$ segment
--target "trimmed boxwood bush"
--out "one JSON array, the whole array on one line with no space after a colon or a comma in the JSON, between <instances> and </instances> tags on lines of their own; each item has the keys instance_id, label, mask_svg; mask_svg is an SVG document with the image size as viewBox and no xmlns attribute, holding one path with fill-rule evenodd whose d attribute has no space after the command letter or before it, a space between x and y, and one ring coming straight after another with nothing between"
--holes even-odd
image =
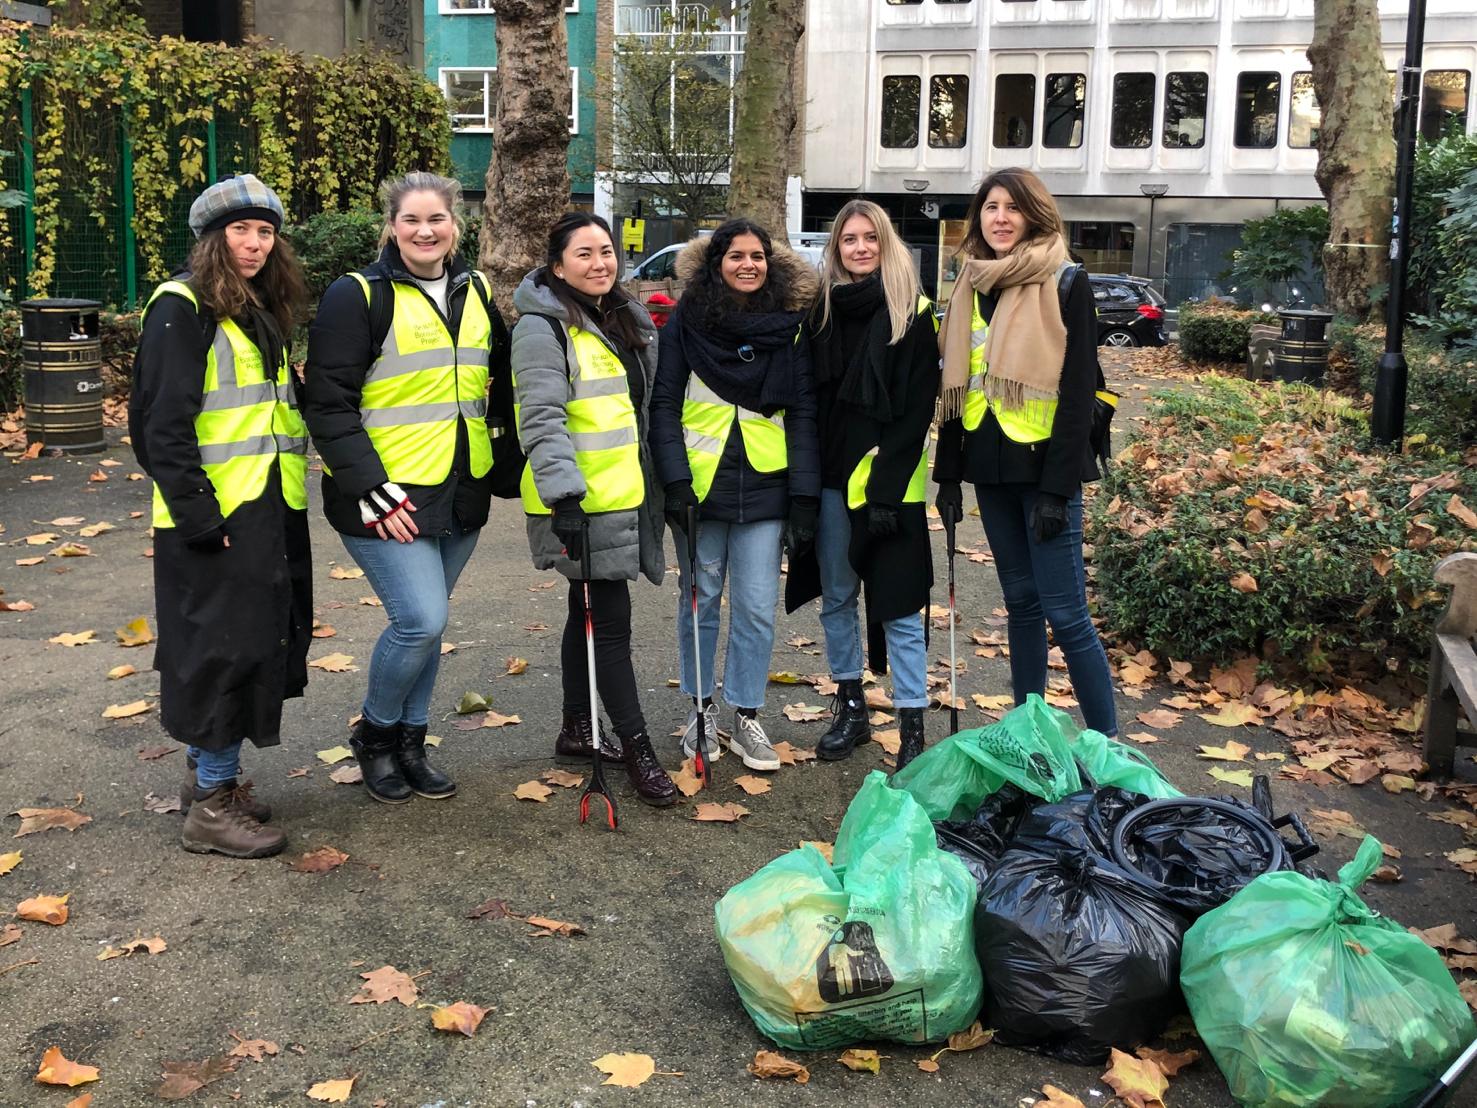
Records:
<instances>
[{"instance_id":1,"label":"trimmed boxwood bush","mask_svg":"<svg viewBox=\"0 0 1477 1108\"><path fill-rule=\"evenodd\" d=\"M1259 323L1278 323L1276 314L1240 309L1233 302L1213 299L1202 303L1182 305L1179 312L1178 339L1183 356L1192 361L1221 362L1245 362L1251 327Z\"/></svg>"},{"instance_id":2,"label":"trimmed boxwood bush","mask_svg":"<svg viewBox=\"0 0 1477 1108\"><path fill-rule=\"evenodd\" d=\"M1106 629L1151 650L1181 659L1221 661L1256 652L1301 677L1420 671L1429 648L1431 626L1443 603L1431 577L1437 559L1474 541L1477 519L1465 505L1477 505L1477 475L1455 456L1425 447L1405 454L1368 453L1368 417L1342 398L1305 387L1209 377L1195 391L1159 395L1144 430L1121 454L1093 503L1089 521L1100 607Z\"/></svg>"}]
</instances>

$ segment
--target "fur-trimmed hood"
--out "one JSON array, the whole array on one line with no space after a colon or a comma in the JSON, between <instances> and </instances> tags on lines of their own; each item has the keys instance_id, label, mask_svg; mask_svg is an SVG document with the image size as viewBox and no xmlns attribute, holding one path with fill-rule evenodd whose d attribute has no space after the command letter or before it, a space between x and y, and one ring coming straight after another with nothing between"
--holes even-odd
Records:
<instances>
[{"instance_id":1,"label":"fur-trimmed hood","mask_svg":"<svg viewBox=\"0 0 1477 1108\"><path fill-rule=\"evenodd\" d=\"M776 242L769 258L770 270L782 270L789 283L789 295L783 309L792 312L808 310L819 290L819 274L810 264L783 244ZM675 269L678 279L688 283L706 263L712 236L703 236L689 241L678 254Z\"/></svg>"}]
</instances>

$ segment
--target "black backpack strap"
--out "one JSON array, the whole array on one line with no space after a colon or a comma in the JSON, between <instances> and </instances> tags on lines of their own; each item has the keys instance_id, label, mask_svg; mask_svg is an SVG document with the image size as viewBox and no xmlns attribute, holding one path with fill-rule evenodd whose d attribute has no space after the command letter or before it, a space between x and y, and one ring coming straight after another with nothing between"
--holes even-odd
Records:
<instances>
[{"instance_id":1,"label":"black backpack strap","mask_svg":"<svg viewBox=\"0 0 1477 1108\"><path fill-rule=\"evenodd\" d=\"M554 316L543 313L525 313L537 318L541 318L547 321L552 329L556 338L567 361L568 357L568 337L563 321Z\"/></svg>"},{"instance_id":2,"label":"black backpack strap","mask_svg":"<svg viewBox=\"0 0 1477 1108\"><path fill-rule=\"evenodd\" d=\"M390 282L378 273L359 271L347 274L361 286L367 301L372 347L376 352L381 350L390 328L393 312L393 290Z\"/></svg>"},{"instance_id":3,"label":"black backpack strap","mask_svg":"<svg viewBox=\"0 0 1477 1108\"><path fill-rule=\"evenodd\" d=\"M1067 304L1071 288L1080 272L1085 268L1079 263L1073 262L1069 259L1061 264L1057 271L1057 282L1060 312L1064 322L1067 315ZM1104 389L1106 385L1105 377L1099 363L1097 385L1098 389Z\"/></svg>"}]
</instances>

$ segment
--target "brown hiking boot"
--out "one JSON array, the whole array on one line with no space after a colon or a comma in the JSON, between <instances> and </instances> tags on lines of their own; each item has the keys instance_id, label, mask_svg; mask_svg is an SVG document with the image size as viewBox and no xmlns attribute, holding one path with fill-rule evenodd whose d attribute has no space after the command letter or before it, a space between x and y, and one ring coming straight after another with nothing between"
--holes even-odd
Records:
<instances>
[{"instance_id":1,"label":"brown hiking boot","mask_svg":"<svg viewBox=\"0 0 1477 1108\"><path fill-rule=\"evenodd\" d=\"M185 850L195 853L214 852L237 858L257 858L275 855L286 846L286 835L279 829L262 826L237 799L241 789L229 783L218 787L192 803L181 832L181 844Z\"/></svg>"},{"instance_id":2,"label":"brown hiking boot","mask_svg":"<svg viewBox=\"0 0 1477 1108\"><path fill-rule=\"evenodd\" d=\"M238 805L244 807L254 819L261 823L268 823L272 816L272 810L269 805L256 799L251 792L254 784L252 780L248 779L239 783L236 788ZM187 771L180 790L181 811L188 814L194 800L194 791L197 786L197 764L195 759L186 754Z\"/></svg>"}]
</instances>

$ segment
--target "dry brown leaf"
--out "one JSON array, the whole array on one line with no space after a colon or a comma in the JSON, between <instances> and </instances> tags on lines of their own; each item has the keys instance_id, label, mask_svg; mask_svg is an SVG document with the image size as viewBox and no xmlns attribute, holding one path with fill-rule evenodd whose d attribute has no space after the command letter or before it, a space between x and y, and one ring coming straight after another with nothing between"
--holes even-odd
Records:
<instances>
[{"instance_id":1,"label":"dry brown leaf","mask_svg":"<svg viewBox=\"0 0 1477 1108\"><path fill-rule=\"evenodd\" d=\"M65 558L80 557L91 557L91 550L87 545L74 542L68 542L59 546L50 552L50 556Z\"/></svg>"},{"instance_id":2,"label":"dry brown leaf","mask_svg":"<svg viewBox=\"0 0 1477 1108\"><path fill-rule=\"evenodd\" d=\"M518 799L534 801L544 803L554 790L539 781L530 781L519 785L514 791L513 795Z\"/></svg>"},{"instance_id":3,"label":"dry brown leaf","mask_svg":"<svg viewBox=\"0 0 1477 1108\"><path fill-rule=\"evenodd\" d=\"M828 863L834 863L834 844L830 842L810 840L802 840L799 845L802 847L806 846L810 846L814 848L822 854Z\"/></svg>"},{"instance_id":4,"label":"dry brown leaf","mask_svg":"<svg viewBox=\"0 0 1477 1108\"><path fill-rule=\"evenodd\" d=\"M1445 506L1446 513L1452 516L1469 529L1477 530L1477 513L1465 504L1458 495L1453 494Z\"/></svg>"},{"instance_id":5,"label":"dry brown leaf","mask_svg":"<svg viewBox=\"0 0 1477 1108\"><path fill-rule=\"evenodd\" d=\"M981 1021L975 1021L969 1029L951 1034L947 1042L947 1049L954 1052L968 1052L988 1044L993 1040L995 1031L983 1029Z\"/></svg>"},{"instance_id":6,"label":"dry brown leaf","mask_svg":"<svg viewBox=\"0 0 1477 1108\"><path fill-rule=\"evenodd\" d=\"M123 705L111 705L102 712L102 719L121 719L133 717L148 712L151 706L146 700L139 700Z\"/></svg>"},{"instance_id":7,"label":"dry brown leaf","mask_svg":"<svg viewBox=\"0 0 1477 1108\"><path fill-rule=\"evenodd\" d=\"M1397 883L1403 880L1403 874L1398 866L1391 864L1385 864L1376 868L1371 876L1374 881L1384 883Z\"/></svg>"},{"instance_id":8,"label":"dry brown leaf","mask_svg":"<svg viewBox=\"0 0 1477 1108\"><path fill-rule=\"evenodd\" d=\"M68 647L74 647L93 643L95 639L95 630L88 630L76 633L60 633L47 641Z\"/></svg>"},{"instance_id":9,"label":"dry brown leaf","mask_svg":"<svg viewBox=\"0 0 1477 1108\"><path fill-rule=\"evenodd\" d=\"M747 1068L750 1073L759 1078L791 1078L798 1084L807 1084L811 1076L807 1067L776 1052L767 1050L759 1050Z\"/></svg>"},{"instance_id":10,"label":"dry brown leaf","mask_svg":"<svg viewBox=\"0 0 1477 1108\"><path fill-rule=\"evenodd\" d=\"M315 625L310 632L313 639L324 639L336 637L337 633L336 629L330 625L322 624L315 621Z\"/></svg>"},{"instance_id":11,"label":"dry brown leaf","mask_svg":"<svg viewBox=\"0 0 1477 1108\"><path fill-rule=\"evenodd\" d=\"M200 1062L184 1061L162 1063L163 1081L154 1091L158 1098L166 1100L179 1100L190 1096L202 1088L234 1072L238 1059L226 1055L210 1057Z\"/></svg>"},{"instance_id":12,"label":"dry brown leaf","mask_svg":"<svg viewBox=\"0 0 1477 1108\"><path fill-rule=\"evenodd\" d=\"M786 718L794 722L815 722L829 717L827 709L819 705L810 705L801 703L783 705L782 712Z\"/></svg>"},{"instance_id":13,"label":"dry brown leaf","mask_svg":"<svg viewBox=\"0 0 1477 1108\"><path fill-rule=\"evenodd\" d=\"M1042 1086L1042 1091L1045 1095L1045 1099L1037 1099L1034 1108L1085 1108L1083 1101L1053 1085L1048 1084Z\"/></svg>"},{"instance_id":14,"label":"dry brown leaf","mask_svg":"<svg viewBox=\"0 0 1477 1108\"><path fill-rule=\"evenodd\" d=\"M278 1054L280 1049L277 1043L262 1039L247 1039L236 1031L229 1031L230 1036L237 1041L237 1045L228 1052L230 1057L247 1058L255 1062L261 1062L265 1056L274 1056Z\"/></svg>"},{"instance_id":15,"label":"dry brown leaf","mask_svg":"<svg viewBox=\"0 0 1477 1108\"><path fill-rule=\"evenodd\" d=\"M166 814L182 811L182 803L178 792L169 792L162 797L152 793L146 794L143 800L143 807L144 811L157 814Z\"/></svg>"},{"instance_id":16,"label":"dry brown leaf","mask_svg":"<svg viewBox=\"0 0 1477 1108\"><path fill-rule=\"evenodd\" d=\"M134 675L138 672L135 667L128 664L126 664L111 668L106 675L109 680L117 680Z\"/></svg>"},{"instance_id":17,"label":"dry brown leaf","mask_svg":"<svg viewBox=\"0 0 1477 1108\"><path fill-rule=\"evenodd\" d=\"M0 612L15 612L22 613L36 610L35 606L30 602L23 600L15 601L0 601Z\"/></svg>"},{"instance_id":18,"label":"dry brown leaf","mask_svg":"<svg viewBox=\"0 0 1477 1108\"><path fill-rule=\"evenodd\" d=\"M1418 937L1428 945L1439 951L1450 953L1477 954L1477 941L1460 936L1456 923L1448 923L1425 929L1409 928L1410 933Z\"/></svg>"},{"instance_id":19,"label":"dry brown leaf","mask_svg":"<svg viewBox=\"0 0 1477 1108\"><path fill-rule=\"evenodd\" d=\"M488 1010L469 1003L460 1001L452 1004L434 1009L431 1018L433 1027L438 1030L459 1033L469 1038L474 1035Z\"/></svg>"},{"instance_id":20,"label":"dry brown leaf","mask_svg":"<svg viewBox=\"0 0 1477 1108\"><path fill-rule=\"evenodd\" d=\"M916 1060L915 1064L920 1071L928 1073L937 1073L940 1067L937 1061L932 1058L925 1058Z\"/></svg>"},{"instance_id":21,"label":"dry brown leaf","mask_svg":"<svg viewBox=\"0 0 1477 1108\"><path fill-rule=\"evenodd\" d=\"M145 938L138 936L116 948L109 946L96 956L98 961L105 961L140 954L154 955L163 952L167 947L167 942L157 934L151 938Z\"/></svg>"},{"instance_id":22,"label":"dry brown leaf","mask_svg":"<svg viewBox=\"0 0 1477 1108\"><path fill-rule=\"evenodd\" d=\"M1137 721L1148 727L1161 730L1171 729L1179 724L1183 718L1179 713L1163 709L1155 709L1139 714L1135 717Z\"/></svg>"},{"instance_id":23,"label":"dry brown leaf","mask_svg":"<svg viewBox=\"0 0 1477 1108\"><path fill-rule=\"evenodd\" d=\"M92 821L92 817L69 808L22 808L13 813L21 817L22 822L14 837L20 837L54 828L73 831Z\"/></svg>"},{"instance_id":24,"label":"dry brown leaf","mask_svg":"<svg viewBox=\"0 0 1477 1108\"><path fill-rule=\"evenodd\" d=\"M1130 1108L1163 1108L1163 1094L1167 1091L1168 1081L1160 1067L1154 1062L1132 1056L1113 1047L1110 1057L1110 1067L1101 1077Z\"/></svg>"},{"instance_id":25,"label":"dry brown leaf","mask_svg":"<svg viewBox=\"0 0 1477 1108\"><path fill-rule=\"evenodd\" d=\"M521 724L521 718L517 714L505 716L493 710L488 709L480 726L484 728L495 729L503 727Z\"/></svg>"},{"instance_id":26,"label":"dry brown leaf","mask_svg":"<svg viewBox=\"0 0 1477 1108\"><path fill-rule=\"evenodd\" d=\"M780 741L772 744L773 748L780 759L782 766L789 766L813 760L817 757L813 749L797 747L787 741Z\"/></svg>"},{"instance_id":27,"label":"dry brown leaf","mask_svg":"<svg viewBox=\"0 0 1477 1108\"><path fill-rule=\"evenodd\" d=\"M879 731L875 730L871 732L870 739L882 747L886 753L895 757L900 753L900 732L897 728Z\"/></svg>"},{"instance_id":28,"label":"dry brown leaf","mask_svg":"<svg viewBox=\"0 0 1477 1108\"><path fill-rule=\"evenodd\" d=\"M549 785L565 788L575 788L582 784L584 780L583 775L560 769L550 769L541 775L541 780Z\"/></svg>"},{"instance_id":29,"label":"dry brown leaf","mask_svg":"<svg viewBox=\"0 0 1477 1108\"><path fill-rule=\"evenodd\" d=\"M529 663L526 659L518 657L510 656L506 658L506 664L505 675L520 675L526 672Z\"/></svg>"},{"instance_id":30,"label":"dry brown leaf","mask_svg":"<svg viewBox=\"0 0 1477 1108\"><path fill-rule=\"evenodd\" d=\"M293 872L311 874L323 874L339 867L349 860L349 855L331 846L324 846L305 853L289 867Z\"/></svg>"},{"instance_id":31,"label":"dry brown leaf","mask_svg":"<svg viewBox=\"0 0 1477 1108\"><path fill-rule=\"evenodd\" d=\"M67 1102L64 1108L90 1108L93 1100L93 1094L90 1092L86 1092Z\"/></svg>"},{"instance_id":32,"label":"dry brown leaf","mask_svg":"<svg viewBox=\"0 0 1477 1108\"><path fill-rule=\"evenodd\" d=\"M1467 978L1458 983L1459 993L1471 1009L1477 1012L1477 978Z\"/></svg>"},{"instance_id":33,"label":"dry brown leaf","mask_svg":"<svg viewBox=\"0 0 1477 1108\"><path fill-rule=\"evenodd\" d=\"M691 820L705 822L736 822L742 817L751 813L740 804L731 803L704 803L697 805Z\"/></svg>"},{"instance_id":34,"label":"dry brown leaf","mask_svg":"<svg viewBox=\"0 0 1477 1108\"><path fill-rule=\"evenodd\" d=\"M85 516L64 516L49 521L50 525L61 527L74 527L85 523Z\"/></svg>"},{"instance_id":35,"label":"dry brown leaf","mask_svg":"<svg viewBox=\"0 0 1477 1108\"><path fill-rule=\"evenodd\" d=\"M680 1072L656 1071L654 1061L649 1055L632 1053L608 1053L592 1063L594 1067L610 1076L601 1084L629 1088L636 1088L643 1084L654 1075L659 1073L664 1076L683 1076Z\"/></svg>"},{"instance_id":36,"label":"dry brown leaf","mask_svg":"<svg viewBox=\"0 0 1477 1108\"><path fill-rule=\"evenodd\" d=\"M59 535L49 532L37 533L25 537L25 542L29 545L35 546L48 545L56 541Z\"/></svg>"},{"instance_id":37,"label":"dry brown leaf","mask_svg":"<svg viewBox=\"0 0 1477 1108\"><path fill-rule=\"evenodd\" d=\"M363 783L363 775L361 767L357 764L342 765L331 771L329 775L330 779L337 784L351 785Z\"/></svg>"},{"instance_id":38,"label":"dry brown leaf","mask_svg":"<svg viewBox=\"0 0 1477 1108\"><path fill-rule=\"evenodd\" d=\"M349 1078L328 1080L319 1082L313 1085L305 1092L309 1098L322 1102L337 1103L344 1103L348 1101L353 1086L358 1077L354 1076Z\"/></svg>"},{"instance_id":39,"label":"dry brown leaf","mask_svg":"<svg viewBox=\"0 0 1477 1108\"><path fill-rule=\"evenodd\" d=\"M734 780L734 784L741 788L746 794L752 796L761 795L770 791L772 785L769 781L750 774L739 775Z\"/></svg>"},{"instance_id":40,"label":"dry brown leaf","mask_svg":"<svg viewBox=\"0 0 1477 1108\"><path fill-rule=\"evenodd\" d=\"M1248 573L1242 572L1232 577L1230 583L1233 588L1242 593L1253 593L1258 591L1257 583L1254 577Z\"/></svg>"},{"instance_id":41,"label":"dry brown leaf","mask_svg":"<svg viewBox=\"0 0 1477 1108\"><path fill-rule=\"evenodd\" d=\"M19 926L13 923L6 923L0 929L0 947L7 946L19 941L23 936L23 931Z\"/></svg>"},{"instance_id":42,"label":"dry brown leaf","mask_svg":"<svg viewBox=\"0 0 1477 1108\"><path fill-rule=\"evenodd\" d=\"M535 915L521 917L524 922L535 929L529 937L542 937L555 936L567 938L586 935L586 931L582 926L577 924Z\"/></svg>"},{"instance_id":43,"label":"dry brown leaf","mask_svg":"<svg viewBox=\"0 0 1477 1108\"><path fill-rule=\"evenodd\" d=\"M983 711L997 711L1008 710L1014 706L1014 698L1010 695L987 696L980 694L971 694L971 698L976 707Z\"/></svg>"},{"instance_id":44,"label":"dry brown leaf","mask_svg":"<svg viewBox=\"0 0 1477 1108\"><path fill-rule=\"evenodd\" d=\"M1382 788L1387 792L1394 794L1414 790L1417 786L1415 780L1409 776L1394 774L1385 774L1380 778Z\"/></svg>"},{"instance_id":45,"label":"dry brown leaf","mask_svg":"<svg viewBox=\"0 0 1477 1108\"><path fill-rule=\"evenodd\" d=\"M1184 1068L1197 1062L1202 1056L1200 1051L1192 1049L1176 1053L1141 1046L1135 1051L1139 1058L1156 1064L1166 1077L1174 1077Z\"/></svg>"},{"instance_id":46,"label":"dry brown leaf","mask_svg":"<svg viewBox=\"0 0 1477 1108\"><path fill-rule=\"evenodd\" d=\"M106 521L99 521L99 522L89 526L80 529L79 534L85 538L94 538L103 533L111 531L115 529L114 525Z\"/></svg>"},{"instance_id":47,"label":"dry brown leaf","mask_svg":"<svg viewBox=\"0 0 1477 1108\"><path fill-rule=\"evenodd\" d=\"M703 782L696 776L695 758L686 758L682 763L677 773L671 775L674 784L683 795L689 797L696 795L703 788Z\"/></svg>"},{"instance_id":48,"label":"dry brown leaf","mask_svg":"<svg viewBox=\"0 0 1477 1108\"><path fill-rule=\"evenodd\" d=\"M22 854L19 850L0 854L0 876L3 876L13 871L22 861Z\"/></svg>"},{"instance_id":49,"label":"dry brown leaf","mask_svg":"<svg viewBox=\"0 0 1477 1108\"><path fill-rule=\"evenodd\" d=\"M419 990L411 977L389 965L385 965L376 970L358 974L367 983L361 987L361 991L349 1000L350 1004L373 1003L379 1005L394 999L406 1007L412 1006L418 998Z\"/></svg>"},{"instance_id":50,"label":"dry brown leaf","mask_svg":"<svg viewBox=\"0 0 1477 1108\"><path fill-rule=\"evenodd\" d=\"M480 919L501 919L515 916L505 900L494 898L486 901L469 912L467 918L475 920Z\"/></svg>"},{"instance_id":51,"label":"dry brown leaf","mask_svg":"<svg viewBox=\"0 0 1477 1108\"><path fill-rule=\"evenodd\" d=\"M1218 713L1200 713L1200 718L1215 726L1234 728L1259 722L1261 717L1260 713L1254 705L1242 702L1224 704Z\"/></svg>"},{"instance_id":52,"label":"dry brown leaf","mask_svg":"<svg viewBox=\"0 0 1477 1108\"><path fill-rule=\"evenodd\" d=\"M26 567L38 565L44 562L44 557L30 557L30 558L15 559L15 565L19 567Z\"/></svg>"},{"instance_id":53,"label":"dry brown leaf","mask_svg":"<svg viewBox=\"0 0 1477 1108\"><path fill-rule=\"evenodd\" d=\"M329 575L331 579L340 580L355 580L364 578L364 572L361 568L355 567L350 567L334 566L330 571Z\"/></svg>"},{"instance_id":54,"label":"dry brown leaf","mask_svg":"<svg viewBox=\"0 0 1477 1108\"><path fill-rule=\"evenodd\" d=\"M120 645L124 647L138 647L154 641L155 637L149 626L147 618L141 616L115 630L115 635Z\"/></svg>"},{"instance_id":55,"label":"dry brown leaf","mask_svg":"<svg viewBox=\"0 0 1477 1108\"><path fill-rule=\"evenodd\" d=\"M358 667L353 665L353 657L342 653L335 652L307 663L309 667L332 673L357 672Z\"/></svg>"},{"instance_id":56,"label":"dry brown leaf","mask_svg":"<svg viewBox=\"0 0 1477 1108\"><path fill-rule=\"evenodd\" d=\"M378 607L382 607L382 603L376 596L365 596L358 598L358 604L362 606Z\"/></svg>"},{"instance_id":57,"label":"dry brown leaf","mask_svg":"<svg viewBox=\"0 0 1477 1108\"><path fill-rule=\"evenodd\" d=\"M44 1052L34 1079L37 1083L52 1085L71 1087L99 1080L99 1070L95 1067L78 1064L65 1058L59 1047L53 1045Z\"/></svg>"},{"instance_id":58,"label":"dry brown leaf","mask_svg":"<svg viewBox=\"0 0 1477 1108\"><path fill-rule=\"evenodd\" d=\"M875 1074L880 1073L880 1065L882 1057L876 1050L851 1048L842 1053L836 1061L855 1072L869 1072Z\"/></svg>"},{"instance_id":59,"label":"dry brown leaf","mask_svg":"<svg viewBox=\"0 0 1477 1108\"><path fill-rule=\"evenodd\" d=\"M1233 740L1220 747L1200 745L1197 756L1204 759L1238 762L1245 761L1246 755L1251 752L1252 748L1245 744Z\"/></svg>"},{"instance_id":60,"label":"dry brown leaf","mask_svg":"<svg viewBox=\"0 0 1477 1108\"><path fill-rule=\"evenodd\" d=\"M1161 741L1159 737L1148 732L1127 733L1127 738L1131 741L1141 745L1156 743Z\"/></svg>"}]
</instances>

